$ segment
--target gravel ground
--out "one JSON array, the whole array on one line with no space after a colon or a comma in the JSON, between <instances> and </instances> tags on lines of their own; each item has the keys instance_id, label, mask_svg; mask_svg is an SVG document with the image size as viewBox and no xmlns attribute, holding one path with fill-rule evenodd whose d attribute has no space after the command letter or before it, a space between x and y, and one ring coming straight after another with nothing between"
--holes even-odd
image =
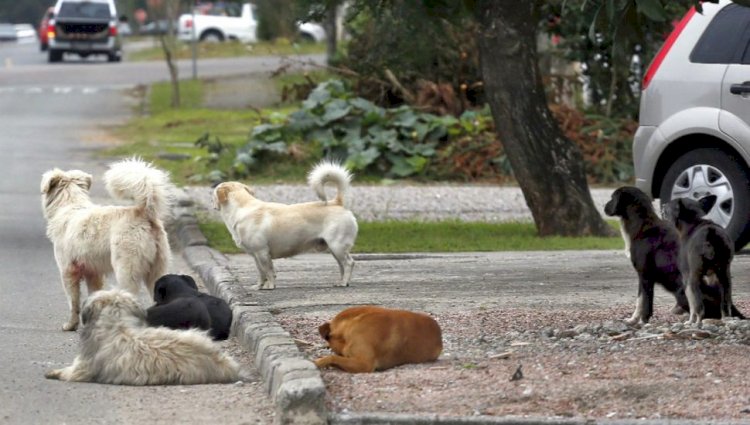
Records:
<instances>
[{"instance_id":1,"label":"gravel ground","mask_svg":"<svg viewBox=\"0 0 750 425\"><path fill-rule=\"evenodd\" d=\"M632 328L612 317L627 317L633 308L629 304L586 311L514 309L467 310L444 313L436 317L443 331L445 349L439 360L432 364L410 365L372 374L350 374L329 368L322 373L328 390L327 404L334 413L375 412L460 415L575 417L633 419L675 419L750 420L750 386L746 373L750 364L750 321L716 322L700 330L684 328L671 317L657 315L651 324L641 329ZM316 333L317 325L330 318L313 315L279 315L280 322L299 342L300 349L312 359L329 353ZM510 379L520 366L523 378L515 380ZM748 311L750 301L738 305Z\"/></svg>"},{"instance_id":2,"label":"gravel ground","mask_svg":"<svg viewBox=\"0 0 750 425\"><path fill-rule=\"evenodd\" d=\"M532 217L520 188L482 185L353 185L347 199L347 207L351 209L359 220L370 221L415 219L420 220L433 220L456 219L466 221L531 221ZM254 187L258 199L270 202L291 203L307 202L317 200L311 189L305 185L263 185ZM205 208L210 205L211 187L185 187L189 195L201 206ZM592 196L599 211L603 211L604 204L608 201L613 189L592 189Z\"/></svg>"}]
</instances>

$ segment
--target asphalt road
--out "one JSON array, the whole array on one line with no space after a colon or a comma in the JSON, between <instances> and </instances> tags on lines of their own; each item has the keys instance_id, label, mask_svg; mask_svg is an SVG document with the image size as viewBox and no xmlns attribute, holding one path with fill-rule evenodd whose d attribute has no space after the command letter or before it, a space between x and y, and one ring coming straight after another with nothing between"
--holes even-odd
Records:
<instances>
[{"instance_id":1,"label":"asphalt road","mask_svg":"<svg viewBox=\"0 0 750 425\"><path fill-rule=\"evenodd\" d=\"M128 387L91 384L72 384L45 380L44 371L71 363L77 351L78 334L59 330L67 314L67 304L52 254L52 246L45 236L45 224L40 205L40 180L43 172L53 167L82 169L94 174L93 196L100 198L105 196L100 180L106 161L93 159L92 153L109 143L106 128L124 121L130 116L135 100L127 95L127 87L168 78L164 63L109 63L92 61L48 65L36 45L4 45L0 46L0 159L0 268L0 372L0 424L79 423L269 423L272 413L264 395L252 378L242 386ZM203 76L268 70L280 61L274 58L248 58L223 61L208 61L200 67ZM172 271L187 271L184 263L177 261ZM228 343L227 350L237 349Z\"/></svg>"}]
</instances>

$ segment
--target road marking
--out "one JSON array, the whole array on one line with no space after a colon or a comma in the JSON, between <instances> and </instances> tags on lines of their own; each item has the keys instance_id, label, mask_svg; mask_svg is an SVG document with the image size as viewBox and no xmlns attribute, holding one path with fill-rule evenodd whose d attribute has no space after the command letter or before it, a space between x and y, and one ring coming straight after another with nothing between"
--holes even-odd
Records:
<instances>
[{"instance_id":1,"label":"road marking","mask_svg":"<svg viewBox=\"0 0 750 425\"><path fill-rule=\"evenodd\" d=\"M132 86L111 86L91 87L85 86L81 87L67 86L51 86L47 87L33 86L29 86L25 87L0 87L0 95L7 94L46 95L44 94L65 95L77 94L90 95L94 95L106 91L121 91L129 88Z\"/></svg>"}]
</instances>

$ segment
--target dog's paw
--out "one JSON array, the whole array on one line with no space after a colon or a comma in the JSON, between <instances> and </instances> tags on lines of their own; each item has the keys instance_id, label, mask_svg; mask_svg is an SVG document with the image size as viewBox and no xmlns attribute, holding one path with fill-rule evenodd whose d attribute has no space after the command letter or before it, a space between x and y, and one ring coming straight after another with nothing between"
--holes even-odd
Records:
<instances>
[{"instance_id":1,"label":"dog's paw","mask_svg":"<svg viewBox=\"0 0 750 425\"><path fill-rule=\"evenodd\" d=\"M46 379L50 379L59 380L61 375L62 370L58 369L56 370L52 370L48 371L44 374Z\"/></svg>"},{"instance_id":2,"label":"dog's paw","mask_svg":"<svg viewBox=\"0 0 750 425\"><path fill-rule=\"evenodd\" d=\"M62 325L62 330L65 331L76 331L78 326L78 322L67 322Z\"/></svg>"},{"instance_id":3,"label":"dog's paw","mask_svg":"<svg viewBox=\"0 0 750 425\"><path fill-rule=\"evenodd\" d=\"M260 284L257 284L250 286L250 289L253 290L259 290L261 289L261 285Z\"/></svg>"}]
</instances>

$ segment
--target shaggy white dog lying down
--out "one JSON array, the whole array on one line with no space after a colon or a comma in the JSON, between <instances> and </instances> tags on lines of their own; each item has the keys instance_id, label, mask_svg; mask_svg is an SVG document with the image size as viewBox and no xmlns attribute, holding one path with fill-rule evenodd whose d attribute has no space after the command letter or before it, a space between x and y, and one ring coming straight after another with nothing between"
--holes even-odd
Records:
<instances>
[{"instance_id":1,"label":"shaggy white dog lying down","mask_svg":"<svg viewBox=\"0 0 750 425\"><path fill-rule=\"evenodd\" d=\"M232 382L239 379L239 365L230 357L222 352L205 331L194 330L176 330L160 327L147 327L145 311L140 307L133 295L121 290L96 291L85 301L82 314L83 327L81 333L80 352L71 366L46 372L47 379L129 385L199 384Z\"/></svg>"}]
</instances>

